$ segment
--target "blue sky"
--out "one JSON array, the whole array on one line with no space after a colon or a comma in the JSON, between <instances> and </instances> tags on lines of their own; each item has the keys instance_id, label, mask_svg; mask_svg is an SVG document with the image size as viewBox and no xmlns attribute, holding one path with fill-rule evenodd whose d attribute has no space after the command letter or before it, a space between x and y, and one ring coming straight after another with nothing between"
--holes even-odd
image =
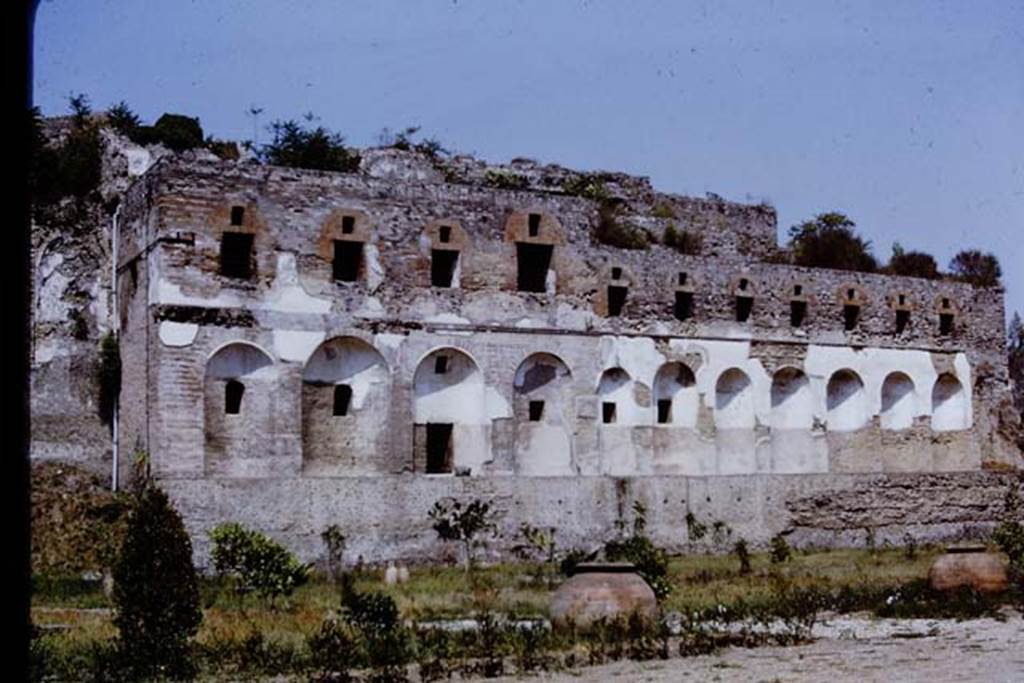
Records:
<instances>
[{"instance_id":1,"label":"blue sky","mask_svg":"<svg viewBox=\"0 0 1024 683\"><path fill-rule=\"evenodd\" d=\"M290 2L206 0L95 1L45 0L39 7L36 25L35 99L45 114L63 113L69 92L85 92L98 110L123 99L148 121L169 110L199 117L206 132L222 138L265 138L268 122L312 112L355 145L375 144L380 129L419 125L454 149L502 162L521 155L583 169L606 169L648 175L658 189L699 195L711 191L734 200L770 201L779 212L780 239L791 225L822 211L837 210L850 215L884 261L894 242L933 253L943 267L961 247L996 252L1003 265L1009 311L1024 309L1024 3L1019 0L955 2L753 1L742 2L458 1ZM252 105L264 110L257 120L246 113Z\"/></svg>"}]
</instances>

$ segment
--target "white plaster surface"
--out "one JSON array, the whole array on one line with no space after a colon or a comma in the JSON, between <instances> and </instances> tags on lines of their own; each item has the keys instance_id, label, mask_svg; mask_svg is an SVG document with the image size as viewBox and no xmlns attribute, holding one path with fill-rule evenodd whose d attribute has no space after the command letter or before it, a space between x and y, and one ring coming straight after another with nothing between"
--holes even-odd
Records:
<instances>
[{"instance_id":1,"label":"white plaster surface","mask_svg":"<svg viewBox=\"0 0 1024 683\"><path fill-rule=\"evenodd\" d=\"M195 340L199 330L199 325L194 323L183 323L171 321L161 321L159 328L159 338L164 345L171 347L185 347L191 345Z\"/></svg>"},{"instance_id":2,"label":"white plaster surface","mask_svg":"<svg viewBox=\"0 0 1024 683\"><path fill-rule=\"evenodd\" d=\"M318 346L325 339L325 333L321 331L313 331L274 329L273 334L273 342L276 355L283 361L305 363L311 356Z\"/></svg>"}]
</instances>

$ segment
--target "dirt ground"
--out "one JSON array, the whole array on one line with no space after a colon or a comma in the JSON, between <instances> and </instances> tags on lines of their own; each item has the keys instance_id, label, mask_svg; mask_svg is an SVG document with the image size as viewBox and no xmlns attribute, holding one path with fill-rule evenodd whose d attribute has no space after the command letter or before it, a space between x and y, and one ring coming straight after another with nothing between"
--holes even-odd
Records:
<instances>
[{"instance_id":1,"label":"dirt ground","mask_svg":"<svg viewBox=\"0 0 1024 683\"><path fill-rule=\"evenodd\" d=\"M990 618L959 622L948 620L892 620L850 616L837 616L824 619L814 630L816 642L804 646L749 649L733 648L716 655L647 662L619 662L603 666L543 675L532 680L557 682L606 681L665 683L672 681L723 681L760 682L825 681L829 683L881 681L890 682L926 681L930 683L949 681L1024 682L1024 619L1016 612L1003 623ZM506 682L525 679L505 678Z\"/></svg>"}]
</instances>

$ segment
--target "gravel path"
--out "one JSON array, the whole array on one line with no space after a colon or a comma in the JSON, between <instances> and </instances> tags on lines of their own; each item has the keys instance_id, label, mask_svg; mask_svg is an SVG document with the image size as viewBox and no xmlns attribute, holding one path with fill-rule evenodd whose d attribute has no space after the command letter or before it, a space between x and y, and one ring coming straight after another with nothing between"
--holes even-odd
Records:
<instances>
[{"instance_id":1,"label":"gravel path","mask_svg":"<svg viewBox=\"0 0 1024 683\"><path fill-rule=\"evenodd\" d=\"M531 680L559 682L606 681L665 683L672 681L726 681L759 682L825 681L829 683L881 681L890 682L926 681L930 683L949 681L1024 682L1024 619L1016 613L1003 623L990 618L959 622L947 620L889 620L858 617L830 617L815 628L816 642L806 646L747 649L731 648L717 655L646 662L625 662L539 676ZM525 679L505 678L507 682Z\"/></svg>"}]
</instances>

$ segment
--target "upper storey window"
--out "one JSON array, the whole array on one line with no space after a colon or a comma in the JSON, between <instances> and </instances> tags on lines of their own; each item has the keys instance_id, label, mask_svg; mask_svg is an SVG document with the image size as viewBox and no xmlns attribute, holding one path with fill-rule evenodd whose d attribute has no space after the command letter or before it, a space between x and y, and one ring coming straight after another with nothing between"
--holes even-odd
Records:
<instances>
[{"instance_id":1,"label":"upper storey window","mask_svg":"<svg viewBox=\"0 0 1024 683\"><path fill-rule=\"evenodd\" d=\"M221 237L220 254L220 273L226 277L241 279L249 279L253 273L253 248L254 238L252 234L235 232L224 232Z\"/></svg>"},{"instance_id":2,"label":"upper storey window","mask_svg":"<svg viewBox=\"0 0 1024 683\"><path fill-rule=\"evenodd\" d=\"M510 215L505 225L505 241L515 245L516 255L516 289L521 292L554 293L554 250L556 245L565 244L561 226L551 215L534 210L525 212L516 212Z\"/></svg>"},{"instance_id":3,"label":"upper storey window","mask_svg":"<svg viewBox=\"0 0 1024 683\"><path fill-rule=\"evenodd\" d=\"M240 206L232 206L230 212L230 224L233 226L242 226L244 218L244 207Z\"/></svg>"},{"instance_id":4,"label":"upper storey window","mask_svg":"<svg viewBox=\"0 0 1024 683\"><path fill-rule=\"evenodd\" d=\"M344 282L354 282L358 280L363 260L363 243L354 241L334 240L333 276L334 280Z\"/></svg>"}]
</instances>

